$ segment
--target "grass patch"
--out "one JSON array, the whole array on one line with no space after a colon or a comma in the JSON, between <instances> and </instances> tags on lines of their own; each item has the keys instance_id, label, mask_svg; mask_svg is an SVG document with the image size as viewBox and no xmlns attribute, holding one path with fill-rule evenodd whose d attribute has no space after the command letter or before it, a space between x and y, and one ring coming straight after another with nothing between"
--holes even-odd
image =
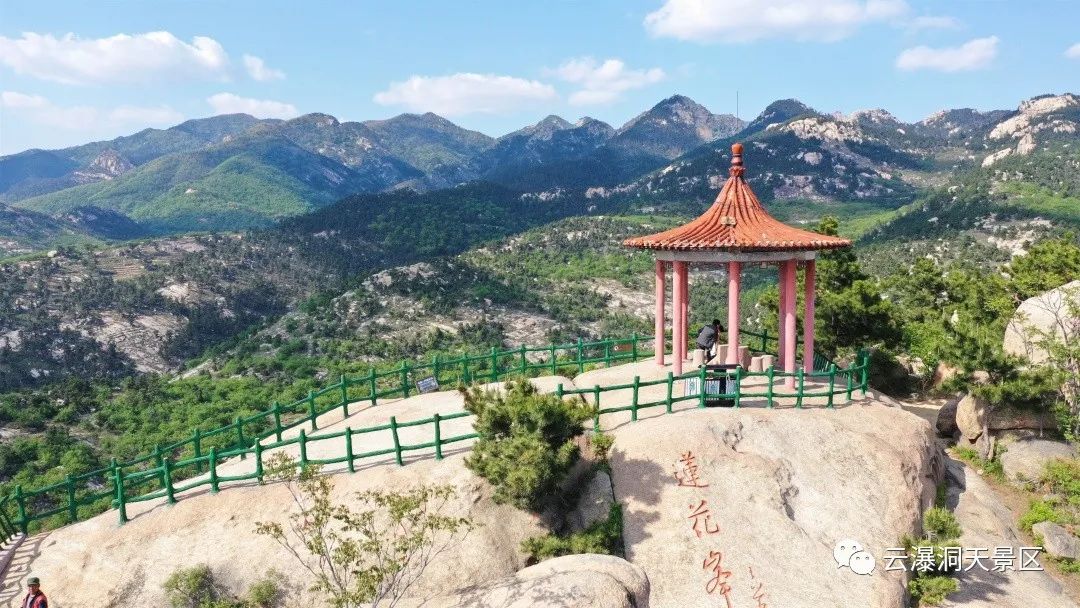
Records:
<instances>
[{"instance_id":1,"label":"grass patch","mask_svg":"<svg viewBox=\"0 0 1080 608\"><path fill-rule=\"evenodd\" d=\"M621 505L616 504L611 507L607 520L595 522L583 531L564 535L549 534L526 539L522 544L522 550L528 554L531 562L537 562L565 555L591 553L624 556L624 549L622 541L623 522Z\"/></svg>"},{"instance_id":2,"label":"grass patch","mask_svg":"<svg viewBox=\"0 0 1080 608\"><path fill-rule=\"evenodd\" d=\"M957 446L952 449L953 455L959 459L982 471L987 475L1000 482L1004 482L1006 478L1001 464L996 455L992 458L988 460L981 457L975 449L964 446Z\"/></svg>"}]
</instances>

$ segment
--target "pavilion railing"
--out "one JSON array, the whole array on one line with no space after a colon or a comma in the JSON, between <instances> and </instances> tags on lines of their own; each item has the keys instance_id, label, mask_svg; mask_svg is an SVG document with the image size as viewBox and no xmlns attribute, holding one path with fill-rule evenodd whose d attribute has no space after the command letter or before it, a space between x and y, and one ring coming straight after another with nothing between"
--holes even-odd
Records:
<instances>
[{"instance_id":1,"label":"pavilion railing","mask_svg":"<svg viewBox=\"0 0 1080 608\"><path fill-rule=\"evenodd\" d=\"M205 485L216 493L224 482L263 481L265 451L292 445L299 446L300 465L344 463L353 472L357 461L391 454L400 466L406 453L433 448L436 459L442 459L444 446L476 438L475 432L444 437L442 423L472 415L465 411L402 422L392 415L386 424L310 435L304 428L295 437L283 438L284 431L305 425L318 432L318 417L339 407L346 418L351 404L368 401L373 406L387 397L408 397L416 392L410 379L418 372L426 372L440 384L497 381L512 376L529 376L541 372L584 372L588 365L641 360L652 354L641 347L646 341L635 334L630 338L532 348L526 347L447 359L435 356L430 363L418 364L403 361L397 368L355 377L342 375L337 382L286 406L275 402L269 409L251 416L236 418L232 425L209 430L194 429L190 438L155 448L152 453L123 463L113 459L109 467L69 477L65 481L28 491L17 485L13 494L0 498L0 531L6 536L43 527L52 527L85 519L110 507L118 508L121 523L127 521L127 504L163 498L175 503L178 494ZM747 398L764 398L769 408L780 400L794 398L796 408L801 408L805 398L824 397L831 408L837 395L867 390L867 357L861 352L852 365L843 370L830 363L825 371L785 373L770 369L762 373L735 369L734 394L708 396L733 399L736 407ZM676 396L675 383L697 377L704 388L705 368L655 381L642 381L636 376L633 384L565 390L560 383L556 394L593 396L594 429L599 430L600 416L629 410L633 421L640 410L663 405L668 413L676 403L697 398L703 408L706 394ZM219 474L218 466L224 459L253 457L253 470L246 474L227 476ZM400 440L399 429L431 425L432 441L407 445ZM339 442L343 455L324 459L308 458L308 447L316 442ZM603 393L633 389L631 405L600 408ZM388 433L392 447L363 451L358 444L373 433ZM665 399L641 403L638 389L658 385L667 386ZM743 380L759 376L768 380L759 393L744 391ZM774 380L794 376L797 388L788 392L775 390ZM827 380L826 389L807 390L806 381ZM544 359L529 358L530 354L547 355ZM767 334L750 334L768 341Z\"/></svg>"}]
</instances>

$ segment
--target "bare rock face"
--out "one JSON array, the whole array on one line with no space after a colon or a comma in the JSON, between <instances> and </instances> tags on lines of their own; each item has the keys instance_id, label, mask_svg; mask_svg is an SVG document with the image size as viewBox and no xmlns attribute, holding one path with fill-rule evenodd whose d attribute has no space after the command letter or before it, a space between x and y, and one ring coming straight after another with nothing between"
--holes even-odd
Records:
<instances>
[{"instance_id":1,"label":"bare rock face","mask_svg":"<svg viewBox=\"0 0 1080 608\"><path fill-rule=\"evenodd\" d=\"M967 394L958 402L956 412L956 425L964 438L973 441L979 438L987 427L987 405L984 400L972 394Z\"/></svg>"},{"instance_id":2,"label":"bare rock face","mask_svg":"<svg viewBox=\"0 0 1080 608\"><path fill-rule=\"evenodd\" d=\"M613 494L611 478L605 471L599 471L594 475L585 488L575 510L570 517L571 528L578 531L583 530L595 522L606 520L615 501Z\"/></svg>"},{"instance_id":3,"label":"bare rock face","mask_svg":"<svg viewBox=\"0 0 1080 608\"><path fill-rule=\"evenodd\" d=\"M586 554L558 557L524 569L509 577L446 597L422 602L423 608L460 608L473 607L496 608L575 608L587 606L591 608L649 608L650 581L642 569L618 557L603 555ZM406 601L403 606L413 606Z\"/></svg>"},{"instance_id":4,"label":"bare rock face","mask_svg":"<svg viewBox=\"0 0 1080 608\"><path fill-rule=\"evenodd\" d=\"M884 570L885 549L897 546L904 534L917 533L923 510L932 504L940 455L930 424L911 413L873 402L831 410L706 409L658 416L614 429L615 441L610 459L616 498L623 506L626 558L644 569L653 585L650 605L654 608L730 605L892 607L903 605L906 591L903 572ZM849 558L839 565L833 551L846 539L856 540L878 564L871 576L854 572Z\"/></svg>"},{"instance_id":5,"label":"bare rock face","mask_svg":"<svg viewBox=\"0 0 1080 608\"><path fill-rule=\"evenodd\" d=\"M1033 365L1040 365L1047 362L1048 355L1040 342L1052 336L1059 340L1068 338L1074 341L1080 334L1080 320L1072 314L1077 306L1080 306L1080 279L1024 301L1018 308L1006 329L1003 347L1006 353L1027 358Z\"/></svg>"},{"instance_id":6,"label":"bare rock face","mask_svg":"<svg viewBox=\"0 0 1080 608\"><path fill-rule=\"evenodd\" d=\"M1058 524L1051 522L1040 522L1032 526L1033 532L1043 538L1043 546L1047 554L1059 558L1080 559L1080 539Z\"/></svg>"},{"instance_id":7,"label":"bare rock face","mask_svg":"<svg viewBox=\"0 0 1080 608\"><path fill-rule=\"evenodd\" d=\"M950 437L957 433L959 429L957 423L957 419L958 405L960 401L961 397L954 397L945 402L938 412L936 420L936 429L939 435Z\"/></svg>"},{"instance_id":8,"label":"bare rock face","mask_svg":"<svg viewBox=\"0 0 1080 608\"><path fill-rule=\"evenodd\" d=\"M1039 479L1047 462L1059 458L1070 458L1076 455L1075 449L1065 442L1040 439L1027 439L1008 444L1005 452L1001 454L1000 458L1003 469L1009 479L1020 481L1025 480L1031 481Z\"/></svg>"}]
</instances>

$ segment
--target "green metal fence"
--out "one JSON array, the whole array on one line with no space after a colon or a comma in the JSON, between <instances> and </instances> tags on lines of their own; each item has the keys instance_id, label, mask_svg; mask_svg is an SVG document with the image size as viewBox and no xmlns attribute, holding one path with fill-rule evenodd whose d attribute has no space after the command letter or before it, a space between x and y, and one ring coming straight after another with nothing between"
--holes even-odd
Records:
<instances>
[{"instance_id":1,"label":"green metal fence","mask_svg":"<svg viewBox=\"0 0 1080 608\"><path fill-rule=\"evenodd\" d=\"M443 446L475 438L473 433L443 437L442 422L470 416L466 411L399 423L394 416L384 425L309 435L303 428L296 437L284 439L284 431L309 424L311 431L318 431L318 417L339 407L346 418L351 404L368 401L374 407L380 399L414 395L413 379L432 376L440 385L502 380L510 376L528 376L537 373L583 372L588 365L638 361L653 355L641 347L648 341L635 335L629 338L502 350L447 359L436 356L428 363L420 364L404 361L394 369L353 377L340 376L339 381L286 406L278 403L252 416L236 418L231 425L209 430L194 429L190 438L156 448L153 453L125 462L112 461L109 467L67 478L64 482L28 491L17 485L13 494L0 498L0 529L7 537L19 531L26 533L43 521L55 525L72 523L99 513L110 505L118 509L121 522L127 521L126 504L163 498L174 503L178 494L205 485L215 493L223 482L263 481L263 454L268 450L297 444L302 467L310 463L328 464L345 463L352 472L357 460L392 454L398 464L403 464L403 455L411 451L434 448L436 458L443 458ZM737 369L734 402L751 397L765 397L770 408L777 399L795 397L800 408L805 397L826 396L831 407L834 395L861 389L865 395L867 379L867 359L861 352L854 365L840 371L830 362L825 370L811 373L795 372L797 384L794 394L774 393L771 380L788 376L770 368L767 372L750 373ZM674 403L697 398L704 407L704 396L674 396L675 381L704 376L703 370L655 381L589 389L557 390L558 395L594 395L596 410L593 427L599 429L599 416L629 410L634 421L640 409L664 405L669 413ZM254 458L254 470L246 475L219 476L218 466L225 458ZM308 459L307 448L314 442L341 441L342 456L329 459ZM357 452L357 437L379 432L390 432L393 447ZM599 408L603 392L634 388L631 406ZM401 443L399 429L432 425L432 441L416 444ZM650 403L638 403L637 388L667 384L667 399ZM742 393L742 379L766 375L770 381L764 394ZM806 392L805 380L828 377L828 390ZM748 337L761 339L767 349L769 335L746 332ZM835 388L838 378L844 387Z\"/></svg>"}]
</instances>

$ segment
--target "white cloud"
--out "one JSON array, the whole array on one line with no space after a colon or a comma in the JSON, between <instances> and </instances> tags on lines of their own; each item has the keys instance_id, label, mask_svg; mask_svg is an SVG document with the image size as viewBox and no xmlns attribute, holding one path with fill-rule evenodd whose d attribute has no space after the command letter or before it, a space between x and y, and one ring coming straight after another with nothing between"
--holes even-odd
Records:
<instances>
[{"instance_id":1,"label":"white cloud","mask_svg":"<svg viewBox=\"0 0 1080 608\"><path fill-rule=\"evenodd\" d=\"M1076 59L1080 59L1080 43L1077 43L1068 48L1065 52L1065 56L1069 58Z\"/></svg>"},{"instance_id":2,"label":"white cloud","mask_svg":"<svg viewBox=\"0 0 1080 608\"><path fill-rule=\"evenodd\" d=\"M21 38L15 39L0 36L0 61L17 73L66 84L97 84L136 83L159 79L227 79L229 63L224 47L212 38L197 36L188 44L165 30L133 35L122 34L98 39L83 39L71 33L59 38L49 34L23 33Z\"/></svg>"},{"instance_id":3,"label":"white cloud","mask_svg":"<svg viewBox=\"0 0 1080 608\"><path fill-rule=\"evenodd\" d=\"M373 99L377 104L389 106L403 106L410 110L419 112L430 111L446 116L462 115L472 113L501 113L517 110L524 104L557 99L557 94L552 86L538 81L490 74L458 73L448 76L413 76L403 82L392 82L386 90L376 93Z\"/></svg>"},{"instance_id":4,"label":"white cloud","mask_svg":"<svg viewBox=\"0 0 1080 608\"><path fill-rule=\"evenodd\" d=\"M666 0L663 6L645 17L644 25L653 36L700 42L747 42L765 38L792 38L798 40L834 41L846 37L866 23L891 20L902 16L909 10L905 0Z\"/></svg>"},{"instance_id":5,"label":"white cloud","mask_svg":"<svg viewBox=\"0 0 1080 608\"><path fill-rule=\"evenodd\" d=\"M569 102L573 105L605 104L615 101L623 92L644 87L664 80L667 76L661 68L639 69L628 69L623 61L616 59L607 59L601 63L591 57L582 57L568 60L550 73L566 82L578 85L582 87L570 95Z\"/></svg>"},{"instance_id":6,"label":"white cloud","mask_svg":"<svg viewBox=\"0 0 1080 608\"><path fill-rule=\"evenodd\" d=\"M244 113L260 118L276 118L287 119L299 115L297 108L292 104L271 100L264 100L241 97L231 93L224 92L210 96L206 100L216 114L225 114Z\"/></svg>"},{"instance_id":7,"label":"white cloud","mask_svg":"<svg viewBox=\"0 0 1080 608\"><path fill-rule=\"evenodd\" d=\"M896 68L909 71L924 69L946 72L953 72L986 68L996 56L999 39L995 36L971 40L958 47L933 48L926 46L913 47L902 51L896 60Z\"/></svg>"},{"instance_id":8,"label":"white cloud","mask_svg":"<svg viewBox=\"0 0 1080 608\"><path fill-rule=\"evenodd\" d=\"M960 27L960 22L955 18L948 16L921 16L911 19L908 23L908 27L913 30L936 29L956 29Z\"/></svg>"},{"instance_id":9,"label":"white cloud","mask_svg":"<svg viewBox=\"0 0 1080 608\"><path fill-rule=\"evenodd\" d=\"M123 105L109 110L86 105L64 106L58 105L39 95L30 95L12 91L5 91L0 94L0 105L13 115L32 123L64 130L97 132L103 129L140 128L151 126L164 126L179 123L184 117L181 113L166 105L150 107Z\"/></svg>"},{"instance_id":10,"label":"white cloud","mask_svg":"<svg viewBox=\"0 0 1080 608\"><path fill-rule=\"evenodd\" d=\"M261 58L251 55L244 54L242 59L249 76L256 81L263 81L280 80L285 78L285 73L280 70L267 67Z\"/></svg>"}]
</instances>

